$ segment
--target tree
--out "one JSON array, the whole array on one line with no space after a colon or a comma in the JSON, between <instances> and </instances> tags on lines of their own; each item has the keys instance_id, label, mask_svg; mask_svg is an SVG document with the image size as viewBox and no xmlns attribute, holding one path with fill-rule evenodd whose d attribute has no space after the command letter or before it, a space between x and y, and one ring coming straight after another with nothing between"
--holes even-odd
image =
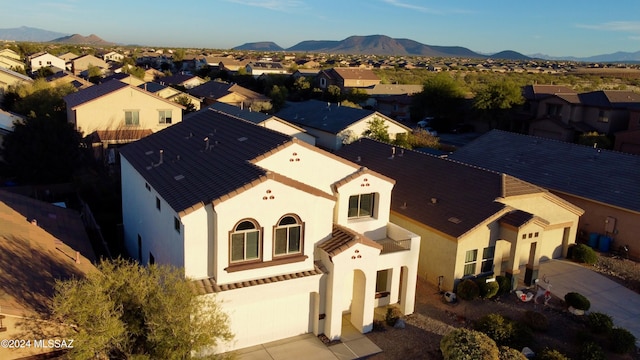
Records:
<instances>
[{"instance_id":1,"label":"tree","mask_svg":"<svg viewBox=\"0 0 640 360\"><path fill-rule=\"evenodd\" d=\"M135 66L129 65L123 67L123 71L124 73L129 74L139 79L144 80L145 75L145 71L143 68Z\"/></svg>"},{"instance_id":2,"label":"tree","mask_svg":"<svg viewBox=\"0 0 640 360\"><path fill-rule=\"evenodd\" d=\"M508 112L514 105L518 105L524 103L524 98L521 92L521 87L514 82L504 78L494 79L478 90L474 98L473 105L474 108L481 111L487 119L491 128L494 119L499 127L508 130L522 130L520 129L512 129L513 125L508 123Z\"/></svg>"},{"instance_id":3,"label":"tree","mask_svg":"<svg viewBox=\"0 0 640 360\"><path fill-rule=\"evenodd\" d=\"M346 97L347 100L357 104L361 104L366 102L369 98L369 94L363 89L356 88L352 88L351 90L347 92Z\"/></svg>"},{"instance_id":4,"label":"tree","mask_svg":"<svg viewBox=\"0 0 640 360\"><path fill-rule=\"evenodd\" d=\"M499 350L495 342L486 335L480 332L463 328L459 328L452 331L443 337L440 343L440 349L445 360L472 359L485 360L494 360L499 358Z\"/></svg>"},{"instance_id":5,"label":"tree","mask_svg":"<svg viewBox=\"0 0 640 360\"><path fill-rule=\"evenodd\" d=\"M414 95L411 108L411 116L413 120L417 121L428 115L434 117L436 122L443 122L435 125L438 130L451 126L448 122L451 122L461 107L464 97L464 93L460 87L451 76L445 73L439 73L439 74L426 80L422 91Z\"/></svg>"},{"instance_id":6,"label":"tree","mask_svg":"<svg viewBox=\"0 0 640 360\"><path fill-rule=\"evenodd\" d=\"M273 108L277 111L283 107L288 95L288 89L284 86L273 85L269 94Z\"/></svg>"},{"instance_id":7,"label":"tree","mask_svg":"<svg viewBox=\"0 0 640 360\"><path fill-rule=\"evenodd\" d=\"M24 83L8 86L3 103L8 110L27 116L34 117L45 117L62 121L66 121L66 109L63 97L77 90L70 84L62 84L55 86L43 79L38 79L30 84Z\"/></svg>"},{"instance_id":8,"label":"tree","mask_svg":"<svg viewBox=\"0 0 640 360\"><path fill-rule=\"evenodd\" d=\"M189 279L185 278L181 269L168 266L141 266L134 262L118 259L102 262L98 267L98 271L90 273L84 279L73 279L57 282L52 308L52 319L65 325L66 333L60 335L75 339L75 344L68 354L71 359L105 358L125 359L129 358L166 359L188 359L191 355L233 338L228 326L228 318L211 296L200 296L195 293Z\"/></svg>"},{"instance_id":9,"label":"tree","mask_svg":"<svg viewBox=\"0 0 640 360\"><path fill-rule=\"evenodd\" d=\"M99 82L101 78L103 73L101 69L97 66L95 66L91 64L90 63L87 69L87 76L89 81L95 84Z\"/></svg>"},{"instance_id":10,"label":"tree","mask_svg":"<svg viewBox=\"0 0 640 360\"><path fill-rule=\"evenodd\" d=\"M43 116L28 118L23 122L15 122L14 131L9 133L4 139L0 152L9 175L15 176L18 181L24 183L55 183L71 181L75 169L81 163L82 155L80 144L80 135L74 128L72 124Z\"/></svg>"},{"instance_id":11,"label":"tree","mask_svg":"<svg viewBox=\"0 0 640 360\"><path fill-rule=\"evenodd\" d=\"M332 102L338 102L342 100L341 90L338 86L334 85L329 85L327 88L325 95L326 96L326 100Z\"/></svg>"},{"instance_id":12,"label":"tree","mask_svg":"<svg viewBox=\"0 0 640 360\"><path fill-rule=\"evenodd\" d=\"M175 102L185 107L184 113L190 113L196 111L196 107L195 106L191 101L188 96L184 95L180 95L174 98L174 102Z\"/></svg>"},{"instance_id":13,"label":"tree","mask_svg":"<svg viewBox=\"0 0 640 360\"><path fill-rule=\"evenodd\" d=\"M384 142L390 142L390 137L388 131L388 126L385 122L383 118L375 117L367 122L368 126L367 130L362 133L362 135L370 138L376 140Z\"/></svg>"}]
</instances>

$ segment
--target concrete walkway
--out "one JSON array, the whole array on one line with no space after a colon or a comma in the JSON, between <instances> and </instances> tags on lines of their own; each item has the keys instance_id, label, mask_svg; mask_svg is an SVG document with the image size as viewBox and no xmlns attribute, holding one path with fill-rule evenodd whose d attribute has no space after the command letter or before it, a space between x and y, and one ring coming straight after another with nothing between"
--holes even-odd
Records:
<instances>
[{"instance_id":1,"label":"concrete walkway","mask_svg":"<svg viewBox=\"0 0 640 360\"><path fill-rule=\"evenodd\" d=\"M306 334L259 345L235 351L236 360L296 360L300 359L311 360L350 360L363 358L378 353L382 351L379 347L369 340L365 335L360 333L343 316L343 325L342 329L341 342L333 345L327 346L316 336L312 334Z\"/></svg>"},{"instance_id":2,"label":"concrete walkway","mask_svg":"<svg viewBox=\"0 0 640 360\"><path fill-rule=\"evenodd\" d=\"M567 292L577 292L588 298L591 304L590 312L598 312L607 314L612 317L616 327L625 328L636 336L637 344L640 344L640 295L597 273L581 265L565 260L550 260L540 264L539 272L540 284L544 284L542 280L545 275L551 286L552 294L562 299Z\"/></svg>"}]
</instances>

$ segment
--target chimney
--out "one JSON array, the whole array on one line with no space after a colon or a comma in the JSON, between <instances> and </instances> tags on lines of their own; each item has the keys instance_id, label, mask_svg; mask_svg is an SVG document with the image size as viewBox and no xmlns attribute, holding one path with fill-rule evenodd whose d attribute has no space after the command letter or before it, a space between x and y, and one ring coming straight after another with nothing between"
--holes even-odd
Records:
<instances>
[{"instance_id":1,"label":"chimney","mask_svg":"<svg viewBox=\"0 0 640 360\"><path fill-rule=\"evenodd\" d=\"M391 150L391 157L390 155L389 159L394 159L396 150L395 147L392 147Z\"/></svg>"},{"instance_id":2,"label":"chimney","mask_svg":"<svg viewBox=\"0 0 640 360\"><path fill-rule=\"evenodd\" d=\"M78 251L76 251L76 256L75 260L76 264L80 264L80 252Z\"/></svg>"}]
</instances>

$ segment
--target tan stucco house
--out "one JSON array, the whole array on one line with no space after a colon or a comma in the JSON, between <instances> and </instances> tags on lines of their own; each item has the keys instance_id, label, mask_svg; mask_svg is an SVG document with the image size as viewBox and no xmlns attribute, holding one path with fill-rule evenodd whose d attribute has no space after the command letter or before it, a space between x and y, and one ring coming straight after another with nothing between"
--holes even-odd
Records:
<instances>
[{"instance_id":1,"label":"tan stucco house","mask_svg":"<svg viewBox=\"0 0 640 360\"><path fill-rule=\"evenodd\" d=\"M422 237L418 275L443 290L453 290L461 279L472 277L486 277L490 279L497 275L505 275L513 279L520 278L531 285L538 275L539 261L566 256L569 245L575 242L579 218L583 211L578 207L539 187L508 175L494 172L416 151L399 148L370 139L362 139L343 147L336 154L396 180L391 203L391 220ZM524 274L519 274L522 266L526 269Z\"/></svg>"},{"instance_id":2,"label":"tan stucco house","mask_svg":"<svg viewBox=\"0 0 640 360\"><path fill-rule=\"evenodd\" d=\"M94 66L100 68L103 73L108 69L109 69L109 65L105 61L90 54L85 54L69 60L69 68L73 73L75 75L79 75L87 71L90 67Z\"/></svg>"},{"instance_id":3,"label":"tan stucco house","mask_svg":"<svg viewBox=\"0 0 640 360\"><path fill-rule=\"evenodd\" d=\"M12 70L0 67L0 101L4 96L4 94L10 85L15 85L21 83L32 83L33 79L25 75L19 73Z\"/></svg>"},{"instance_id":4,"label":"tan stucco house","mask_svg":"<svg viewBox=\"0 0 640 360\"><path fill-rule=\"evenodd\" d=\"M192 278L201 296L215 296L229 316L234 342L220 346L216 351L223 352L307 333L324 334L330 339L341 338L343 316L360 332L371 332L375 307L396 304L405 315L414 312L419 236L389 220L389 210L394 180L298 140L247 121L212 110L203 110L188 120L123 147L121 165L123 208L124 242L129 253L143 263L163 263L183 267L186 276Z\"/></svg>"},{"instance_id":5,"label":"tan stucco house","mask_svg":"<svg viewBox=\"0 0 640 360\"><path fill-rule=\"evenodd\" d=\"M320 71L317 77L318 86L322 89L326 89L331 85L337 86L343 91L350 88L360 88L371 87L380 84L381 80L371 69L359 68L349 68L337 67Z\"/></svg>"},{"instance_id":6,"label":"tan stucco house","mask_svg":"<svg viewBox=\"0 0 640 360\"><path fill-rule=\"evenodd\" d=\"M177 98L185 97L193 107L195 111L201 110L202 99L198 98L187 93L181 91L170 86L164 85L154 82L144 82L146 83L139 84L138 87L143 89L167 100L176 101Z\"/></svg>"},{"instance_id":7,"label":"tan stucco house","mask_svg":"<svg viewBox=\"0 0 640 360\"><path fill-rule=\"evenodd\" d=\"M190 89L189 88L188 93L196 97L204 99L204 105L210 105L216 102L220 102L244 108L249 108L254 103L268 103L271 99L264 95L251 90L234 83L229 83L218 81L209 81L201 85Z\"/></svg>"},{"instance_id":8,"label":"tan stucco house","mask_svg":"<svg viewBox=\"0 0 640 360\"><path fill-rule=\"evenodd\" d=\"M640 156L542 138L494 130L485 134L453 153L451 159L512 175L546 189L559 197L584 209L585 213L581 216L579 224L581 239L585 241L590 234L604 235L613 240L608 249L617 250L620 246L629 245L629 256L640 258L640 210Z\"/></svg>"}]
</instances>

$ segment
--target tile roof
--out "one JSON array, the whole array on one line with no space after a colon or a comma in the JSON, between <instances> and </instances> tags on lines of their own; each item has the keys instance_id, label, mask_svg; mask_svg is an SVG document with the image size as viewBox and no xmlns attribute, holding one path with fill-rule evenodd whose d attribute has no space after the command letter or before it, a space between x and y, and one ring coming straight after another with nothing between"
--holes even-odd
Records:
<instances>
[{"instance_id":1,"label":"tile roof","mask_svg":"<svg viewBox=\"0 0 640 360\"><path fill-rule=\"evenodd\" d=\"M13 77L18 78L23 81L32 82L33 82L33 79L27 76L6 68L0 67L0 71L12 76Z\"/></svg>"},{"instance_id":2,"label":"tile roof","mask_svg":"<svg viewBox=\"0 0 640 360\"><path fill-rule=\"evenodd\" d=\"M377 84L372 87L365 88L365 90L368 94L372 96L391 95L409 95L417 93L423 91L423 85L417 85L395 84Z\"/></svg>"},{"instance_id":3,"label":"tile roof","mask_svg":"<svg viewBox=\"0 0 640 360\"><path fill-rule=\"evenodd\" d=\"M217 102L207 107L210 109L219 112L231 115L256 124L259 124L272 118L274 118L274 116L255 111L251 111L248 109L243 109L239 107L220 102Z\"/></svg>"},{"instance_id":4,"label":"tile roof","mask_svg":"<svg viewBox=\"0 0 640 360\"><path fill-rule=\"evenodd\" d=\"M311 276L322 275L327 272L320 264L316 263L313 270L304 271L293 273L274 276L252 280L245 281L228 284L218 285L215 278L211 278L195 280L192 282L198 295L202 295L237 289L283 281L296 279Z\"/></svg>"},{"instance_id":5,"label":"tile roof","mask_svg":"<svg viewBox=\"0 0 640 360\"><path fill-rule=\"evenodd\" d=\"M627 108L629 107L640 108L640 95L631 91L600 90L580 94L578 95L582 104L587 106L611 108Z\"/></svg>"},{"instance_id":6,"label":"tile roof","mask_svg":"<svg viewBox=\"0 0 640 360\"><path fill-rule=\"evenodd\" d=\"M375 113L373 110L359 109L329 103L316 100L310 100L302 102L288 102L284 108L274 115L285 120L301 126L308 127L324 131L329 133L336 134L353 124Z\"/></svg>"},{"instance_id":7,"label":"tile roof","mask_svg":"<svg viewBox=\"0 0 640 360\"><path fill-rule=\"evenodd\" d=\"M323 242L318 245L318 248L324 251L332 257L337 255L348 249L357 243L359 243L382 250L383 246L365 236L345 227L335 224L334 223L332 231L332 237Z\"/></svg>"},{"instance_id":8,"label":"tile roof","mask_svg":"<svg viewBox=\"0 0 640 360\"><path fill-rule=\"evenodd\" d=\"M168 87L169 86L164 85L154 82L148 82L138 85L138 87L142 89L152 93L156 93Z\"/></svg>"},{"instance_id":9,"label":"tile roof","mask_svg":"<svg viewBox=\"0 0 640 360\"><path fill-rule=\"evenodd\" d=\"M82 104L99 98L112 92L128 87L129 85L118 80L112 80L102 83L102 84L89 87L70 94L64 97L68 109L71 109Z\"/></svg>"},{"instance_id":10,"label":"tile roof","mask_svg":"<svg viewBox=\"0 0 640 360\"><path fill-rule=\"evenodd\" d=\"M330 69L343 79L348 80L352 79L373 80L381 80L373 71L369 69L353 68L340 68L338 67Z\"/></svg>"},{"instance_id":11,"label":"tile roof","mask_svg":"<svg viewBox=\"0 0 640 360\"><path fill-rule=\"evenodd\" d=\"M94 142L111 141L126 142L140 139L150 135L154 132L149 129L119 129L117 130L98 130L88 135L87 137Z\"/></svg>"},{"instance_id":12,"label":"tile roof","mask_svg":"<svg viewBox=\"0 0 640 360\"><path fill-rule=\"evenodd\" d=\"M500 171L545 188L633 211L640 212L640 156L599 149L565 142L497 130L493 130L481 136L451 155L452 159L471 164L495 171Z\"/></svg>"},{"instance_id":13,"label":"tile roof","mask_svg":"<svg viewBox=\"0 0 640 360\"><path fill-rule=\"evenodd\" d=\"M194 79L204 80L194 75L180 74L176 74L174 75L162 77L156 80L158 82L162 84L177 85L179 85L190 80L196 78Z\"/></svg>"},{"instance_id":14,"label":"tile roof","mask_svg":"<svg viewBox=\"0 0 640 360\"><path fill-rule=\"evenodd\" d=\"M218 99L231 93L235 92L250 98L259 98L270 99L263 95L233 83L228 83L217 81L209 81L200 85L187 90L188 93L194 96L212 99Z\"/></svg>"},{"instance_id":15,"label":"tile roof","mask_svg":"<svg viewBox=\"0 0 640 360\"><path fill-rule=\"evenodd\" d=\"M507 206L495 200L501 197L522 194L541 193L546 191L538 187L502 174L416 151L395 148L391 145L364 138L339 149L336 154L396 180L392 193L391 210L397 215L415 220L454 238L460 237L492 216L506 209Z\"/></svg>"},{"instance_id":16,"label":"tile roof","mask_svg":"<svg viewBox=\"0 0 640 360\"><path fill-rule=\"evenodd\" d=\"M509 212L500 218L499 222L510 225L516 228L519 228L533 220L534 216L533 214L520 210L515 210Z\"/></svg>"},{"instance_id":17,"label":"tile roof","mask_svg":"<svg viewBox=\"0 0 640 360\"><path fill-rule=\"evenodd\" d=\"M531 100L539 100L553 95L564 94L577 94L575 90L566 86L550 85L528 85L523 87L523 95L526 99Z\"/></svg>"},{"instance_id":18,"label":"tile roof","mask_svg":"<svg viewBox=\"0 0 640 360\"><path fill-rule=\"evenodd\" d=\"M237 118L211 110L205 110L188 119L121 148L120 153L170 205L177 212L182 212L220 199L266 179L270 174L265 170L248 162L257 157L293 140L288 136ZM162 163L160 156L162 149Z\"/></svg>"}]
</instances>

